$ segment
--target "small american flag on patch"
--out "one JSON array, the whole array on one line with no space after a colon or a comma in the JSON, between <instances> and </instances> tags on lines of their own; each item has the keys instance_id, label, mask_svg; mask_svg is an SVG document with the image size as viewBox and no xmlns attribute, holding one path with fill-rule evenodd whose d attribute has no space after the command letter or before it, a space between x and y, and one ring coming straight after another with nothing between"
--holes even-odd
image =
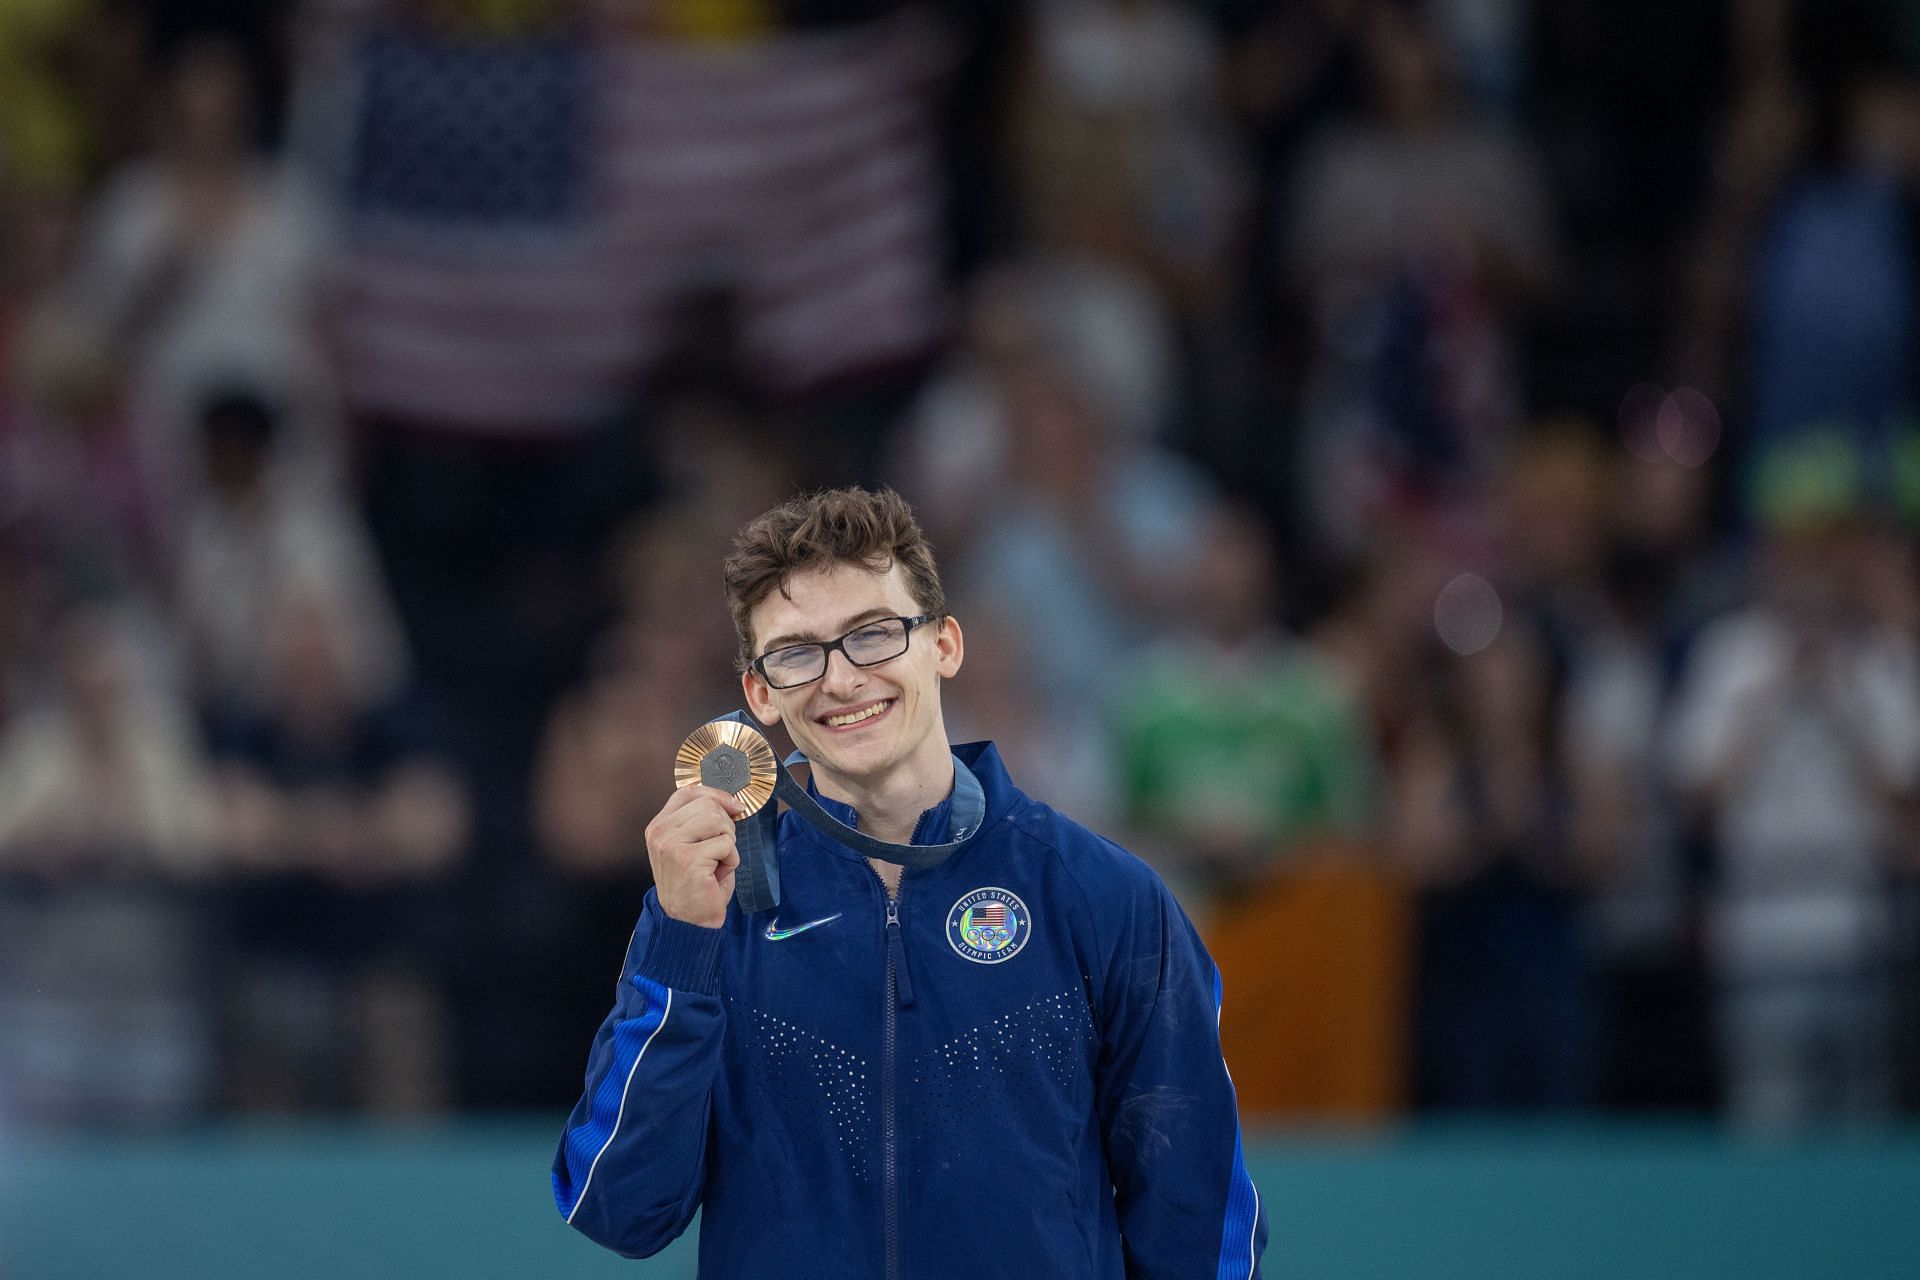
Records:
<instances>
[{"instance_id":1,"label":"small american flag on patch","mask_svg":"<svg viewBox=\"0 0 1920 1280\"><path fill-rule=\"evenodd\" d=\"M978 928L1002 929L1006 926L1007 911L1004 904L995 902L986 902L975 906L970 913L972 926Z\"/></svg>"}]
</instances>

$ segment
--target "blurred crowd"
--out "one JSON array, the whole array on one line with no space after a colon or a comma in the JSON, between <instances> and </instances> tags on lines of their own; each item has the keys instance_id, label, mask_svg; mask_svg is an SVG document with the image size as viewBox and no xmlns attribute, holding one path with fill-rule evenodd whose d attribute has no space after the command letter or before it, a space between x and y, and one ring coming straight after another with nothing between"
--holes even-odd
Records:
<instances>
[{"instance_id":1,"label":"blurred crowd","mask_svg":"<svg viewBox=\"0 0 1920 1280\"><path fill-rule=\"evenodd\" d=\"M1254 991L1267 948L1338 1005L1375 1008L1373 1111L1671 1109L1765 1130L1886 1123L1920 1101L1920 9L1852 0L36 0L0 6L0 1113L41 1123L152 1125L240 1111L428 1112L568 1103L649 877L642 835L687 730L740 702L717 565L739 523L802 486L891 482L921 513L970 645L946 701L955 740L994 737L1024 788L1147 856L1220 943L1229 991ZM1298 960L1334 915L1286 907L1330 868L1387 905ZM1333 1030L1245 998L1228 1015L1296 1045Z\"/></svg>"}]
</instances>

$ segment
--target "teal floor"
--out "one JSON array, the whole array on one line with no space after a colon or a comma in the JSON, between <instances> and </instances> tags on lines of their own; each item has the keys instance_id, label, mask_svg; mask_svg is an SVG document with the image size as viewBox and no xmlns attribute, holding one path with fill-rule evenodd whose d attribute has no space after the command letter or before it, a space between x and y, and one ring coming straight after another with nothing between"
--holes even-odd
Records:
<instances>
[{"instance_id":1,"label":"teal floor","mask_svg":"<svg viewBox=\"0 0 1920 1280\"><path fill-rule=\"evenodd\" d=\"M1249 1162L1272 1222L1266 1276L1364 1280L1488 1280L1493 1277L1596 1278L1920 1280L1920 1133L1766 1146L1735 1144L1707 1129L1593 1127L1431 1127L1375 1138L1250 1135ZM0 1277L4 1280L164 1280L231 1276L280 1280L580 1277L692 1278L691 1238L649 1262L627 1263L574 1236L553 1212L546 1174L559 1119L402 1128L248 1127L139 1139L0 1137Z\"/></svg>"}]
</instances>

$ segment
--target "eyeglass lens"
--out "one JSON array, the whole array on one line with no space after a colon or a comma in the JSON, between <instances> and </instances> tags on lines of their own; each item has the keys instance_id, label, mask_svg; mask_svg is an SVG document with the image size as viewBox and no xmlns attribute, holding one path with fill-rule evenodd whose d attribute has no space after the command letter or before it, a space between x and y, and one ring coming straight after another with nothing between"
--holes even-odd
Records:
<instances>
[{"instance_id":1,"label":"eyeglass lens","mask_svg":"<svg viewBox=\"0 0 1920 1280\"><path fill-rule=\"evenodd\" d=\"M838 645L852 663L859 666L873 665L898 656L905 650L908 632L903 619L887 618L864 624L841 638ZM763 660L763 672L774 687L787 687L819 678L826 669L828 646L818 643L785 647L767 654Z\"/></svg>"}]
</instances>

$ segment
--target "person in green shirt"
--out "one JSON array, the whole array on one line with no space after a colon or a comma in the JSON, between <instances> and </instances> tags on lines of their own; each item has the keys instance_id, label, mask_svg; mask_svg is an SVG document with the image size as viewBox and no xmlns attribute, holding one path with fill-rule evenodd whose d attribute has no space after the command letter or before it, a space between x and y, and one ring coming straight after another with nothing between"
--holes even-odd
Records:
<instances>
[{"instance_id":1,"label":"person in green shirt","mask_svg":"<svg viewBox=\"0 0 1920 1280\"><path fill-rule=\"evenodd\" d=\"M1185 612L1166 640L1148 650L1113 706L1112 720L1123 811L1129 831L1158 845L1168 876L1189 895L1211 899L1253 882L1302 840L1321 834L1361 835L1374 812L1375 760L1358 708L1328 657L1283 630L1275 615L1275 563L1266 526L1252 513L1231 510L1215 518L1192 569Z\"/></svg>"}]
</instances>

